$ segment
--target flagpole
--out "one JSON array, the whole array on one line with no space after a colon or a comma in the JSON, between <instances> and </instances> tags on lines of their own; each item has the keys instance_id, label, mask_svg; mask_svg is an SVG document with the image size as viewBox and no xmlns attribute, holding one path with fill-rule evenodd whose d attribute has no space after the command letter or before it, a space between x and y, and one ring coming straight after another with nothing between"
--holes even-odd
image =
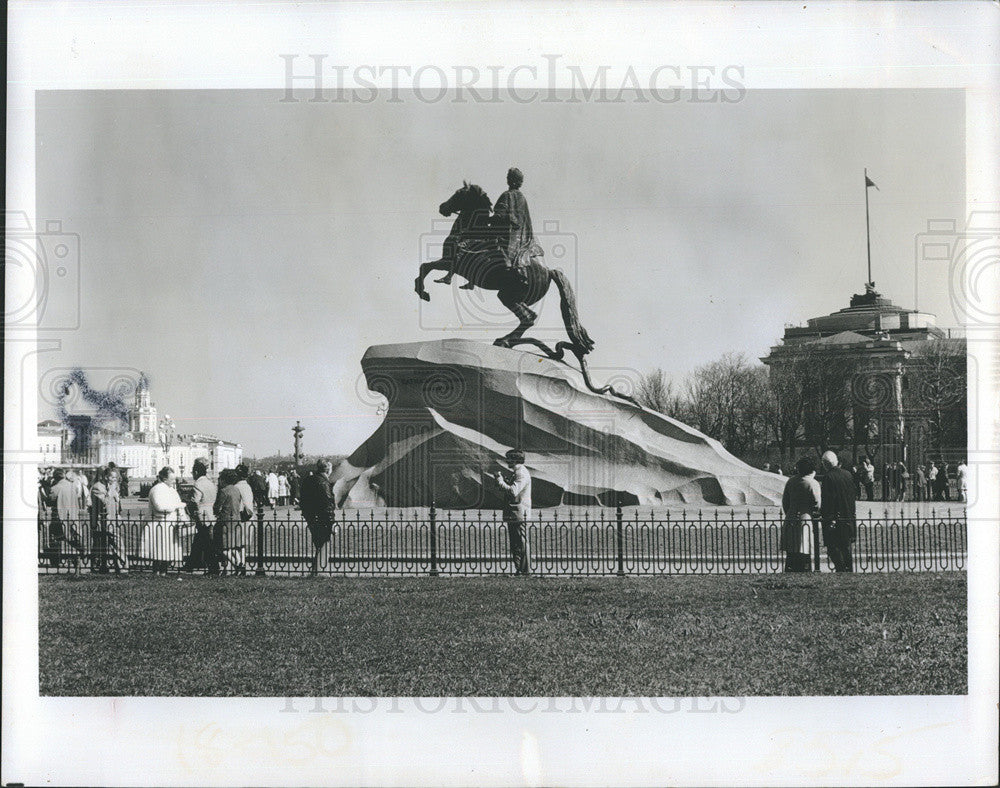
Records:
<instances>
[{"instance_id":1,"label":"flagpole","mask_svg":"<svg viewBox=\"0 0 1000 788\"><path fill-rule=\"evenodd\" d=\"M868 194L869 189L868 184L869 180L867 174L867 168L864 169L865 181L866 222L867 254L868 278L868 283L873 285L872 279L871 266L870 237L869 201Z\"/></svg>"}]
</instances>

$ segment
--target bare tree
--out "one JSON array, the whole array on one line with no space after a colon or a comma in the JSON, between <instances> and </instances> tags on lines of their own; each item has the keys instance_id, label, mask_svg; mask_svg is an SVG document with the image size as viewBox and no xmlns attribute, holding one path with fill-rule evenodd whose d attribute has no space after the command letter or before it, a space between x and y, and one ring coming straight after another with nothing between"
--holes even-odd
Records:
<instances>
[{"instance_id":1,"label":"bare tree","mask_svg":"<svg viewBox=\"0 0 1000 788\"><path fill-rule=\"evenodd\" d=\"M852 411L852 382L858 371L857 362L854 358L827 350L817 350L798 362L799 372L802 378L804 399L803 422L805 438L818 453L834 445L843 445L850 440L848 427Z\"/></svg>"},{"instance_id":2,"label":"bare tree","mask_svg":"<svg viewBox=\"0 0 1000 788\"><path fill-rule=\"evenodd\" d=\"M967 444L967 392L968 388L965 344L960 340L948 339L929 341L921 344L913 353L907 367L908 384L904 393L904 407L909 419L924 422L932 448L939 456L944 448L963 446Z\"/></svg>"},{"instance_id":3,"label":"bare tree","mask_svg":"<svg viewBox=\"0 0 1000 788\"><path fill-rule=\"evenodd\" d=\"M791 459L797 445L806 444L818 451L837 445L853 442L851 428L854 382L858 372L856 359L833 348L805 343L791 347L779 363L773 363L770 369L769 381L774 400L774 409L770 426L783 459Z\"/></svg>"},{"instance_id":4,"label":"bare tree","mask_svg":"<svg viewBox=\"0 0 1000 788\"><path fill-rule=\"evenodd\" d=\"M771 392L772 409L769 421L770 430L783 462L787 463L791 461L796 446L802 437L804 429L804 415L806 404L806 393L803 381L799 376L795 366L782 364L770 367L768 371L768 381Z\"/></svg>"},{"instance_id":5,"label":"bare tree","mask_svg":"<svg viewBox=\"0 0 1000 788\"><path fill-rule=\"evenodd\" d=\"M762 459L766 456L777 414L777 402L769 383L769 370L763 365L755 364L750 367L747 377L747 403L745 413L743 442L747 449L748 454L752 453L756 458Z\"/></svg>"},{"instance_id":6,"label":"bare tree","mask_svg":"<svg viewBox=\"0 0 1000 788\"><path fill-rule=\"evenodd\" d=\"M643 375L639 381L636 394L637 400L643 405L664 415L675 418L680 418L683 410L683 404L678 396L674 392L673 383L666 376L660 367Z\"/></svg>"},{"instance_id":7,"label":"bare tree","mask_svg":"<svg viewBox=\"0 0 1000 788\"><path fill-rule=\"evenodd\" d=\"M751 366L745 355L728 353L719 360L696 369L688 383L687 394L690 416L697 428L704 433L721 441L728 450L740 456L758 455L766 450L769 435L768 420L773 407L771 394L767 385L767 373L762 367Z\"/></svg>"}]
</instances>

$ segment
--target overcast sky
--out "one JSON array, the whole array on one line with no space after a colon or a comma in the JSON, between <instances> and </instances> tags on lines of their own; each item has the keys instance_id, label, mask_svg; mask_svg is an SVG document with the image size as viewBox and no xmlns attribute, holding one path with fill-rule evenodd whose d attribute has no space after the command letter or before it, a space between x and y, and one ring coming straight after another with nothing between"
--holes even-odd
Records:
<instances>
[{"instance_id":1,"label":"overcast sky","mask_svg":"<svg viewBox=\"0 0 1000 788\"><path fill-rule=\"evenodd\" d=\"M502 312L491 292L459 308L451 290L430 283L431 304L422 304L411 289L417 266L441 224L435 208L468 178L497 199L511 164L525 172L524 192L550 260L571 273L578 290L582 321L598 344L591 357L595 379L662 366L675 379L731 350L764 356L787 324L842 308L866 280L863 167L880 188L871 192L873 278L884 295L911 308L918 273L921 309L937 313L940 325L955 325L944 262L915 268L914 240L930 220L964 218L964 100L960 91L748 91L741 103L423 103L404 93L402 103L280 103L281 91L130 91L38 93L37 105L37 215L81 236L82 328L63 335L61 349L39 355L39 369L83 366L99 387L116 368L145 370L159 411L173 415L180 431L208 431L242 443L251 455L291 451L291 425L302 419L307 452L349 453L378 425L377 400L360 382L360 358L369 345L460 336L491 341L515 324L491 325ZM544 305L540 336L558 338L555 288ZM52 294L48 310L67 310L66 294ZM43 401L39 418L53 415Z\"/></svg>"}]
</instances>

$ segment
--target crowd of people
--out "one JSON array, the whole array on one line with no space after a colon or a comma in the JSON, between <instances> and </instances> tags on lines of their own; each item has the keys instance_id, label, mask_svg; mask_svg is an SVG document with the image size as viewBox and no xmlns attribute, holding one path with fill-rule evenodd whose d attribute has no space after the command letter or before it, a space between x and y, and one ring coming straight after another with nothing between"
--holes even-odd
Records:
<instances>
[{"instance_id":1,"label":"crowd of people","mask_svg":"<svg viewBox=\"0 0 1000 788\"><path fill-rule=\"evenodd\" d=\"M76 469L48 468L42 471L38 491L38 504L39 522L49 524L49 538L43 549L52 556L51 561L58 562L57 554L68 549L72 556L83 552L87 534L85 530L88 523L93 536L93 550L101 550L93 565L104 572L112 568L119 572L129 570L124 548L124 539L117 525L121 507L121 492L118 469L111 463L95 475L92 483L85 473Z\"/></svg>"},{"instance_id":2,"label":"crowd of people","mask_svg":"<svg viewBox=\"0 0 1000 788\"><path fill-rule=\"evenodd\" d=\"M796 462L794 473L787 481L783 493L782 505L783 519L780 546L786 555L785 572L810 571L810 556L814 554L814 521L821 523L822 540L836 572L853 572L852 546L856 539L856 503L864 492L869 500L874 500L876 477L875 467L867 457L847 468L841 468L838 455L831 450L822 455L819 465L810 457L802 457ZM932 461L925 466L917 466L913 493L916 500L951 501L946 464ZM904 500L911 476L903 462L886 464L880 476L883 486L883 501ZM957 463L955 477L960 501L968 501L968 469L964 461Z\"/></svg>"},{"instance_id":3,"label":"crowd of people","mask_svg":"<svg viewBox=\"0 0 1000 788\"><path fill-rule=\"evenodd\" d=\"M886 462L878 469L868 456L853 462L849 469L855 484L856 493L860 501L863 492L865 500L900 501L951 501L968 502L969 468L964 459L954 464L946 463L942 460L930 460L925 464L918 464L910 468L902 461Z\"/></svg>"},{"instance_id":4,"label":"crowd of people","mask_svg":"<svg viewBox=\"0 0 1000 788\"><path fill-rule=\"evenodd\" d=\"M904 461L888 462L877 466L869 456L863 456L860 460L856 459L844 469L851 474L857 500L878 501L947 501L968 502L969 480L969 469L964 459L956 463L947 463L940 459L909 467ZM764 463L763 470L783 475L780 466Z\"/></svg>"},{"instance_id":5,"label":"crowd of people","mask_svg":"<svg viewBox=\"0 0 1000 788\"><path fill-rule=\"evenodd\" d=\"M166 574L170 569L203 570L210 574L246 575L246 549L249 542L251 524L257 508L298 505L303 481L295 469L286 472L273 467L266 475L261 469L251 471L245 463L221 472L216 483L209 476L209 460L200 457L192 466L193 484L186 486L182 497L176 472L170 467L161 468L148 493L148 504L134 557L150 563L155 573ZM46 534L42 548L52 567L68 561L78 572L84 556L89 556L93 572L127 574L129 565L126 524L132 521L123 517L122 497L128 497L128 487L123 485L121 470L111 463L98 469L44 468L40 474L38 489L38 512L40 533ZM329 487L331 463L322 477ZM309 521L313 512L304 510Z\"/></svg>"},{"instance_id":6,"label":"crowd of people","mask_svg":"<svg viewBox=\"0 0 1000 788\"><path fill-rule=\"evenodd\" d=\"M170 467L162 467L148 493L148 505L134 558L151 565L155 574L167 574L172 568L187 571L203 570L208 574L246 575L246 550L250 542L254 516L266 506L298 505L314 546L309 573L315 574L329 563L331 539L337 528L336 512L340 505L331 478L333 463L321 459L311 473L250 470L246 464L221 471L217 483L210 480L208 459L200 458L193 463L193 483L179 493L177 473ZM127 574L129 569L127 524L135 521L123 518L119 472L113 463L96 471L92 484L80 469L49 468L40 478L38 506L40 531L50 566L69 562L78 573L84 556L89 555L93 572ZM530 571L525 525L531 514L531 477L524 465L524 453L511 450L506 457L509 468L499 468L492 475L505 500L504 513L516 574L523 575Z\"/></svg>"},{"instance_id":7,"label":"crowd of people","mask_svg":"<svg viewBox=\"0 0 1000 788\"><path fill-rule=\"evenodd\" d=\"M298 499L299 478L298 474L293 468L288 474L273 467L266 476L266 481L268 502L272 509L278 506L286 506L294 499Z\"/></svg>"},{"instance_id":8,"label":"crowd of people","mask_svg":"<svg viewBox=\"0 0 1000 788\"><path fill-rule=\"evenodd\" d=\"M246 575L246 553L255 512L269 506L299 505L313 544L310 572L314 574L328 564L331 539L336 529L337 498L331 478L333 463L321 459L312 473L252 470L245 464L221 471L217 483L209 478L209 460L202 458L193 462L193 482L181 496L175 470L164 466L148 492L148 510L135 556L152 565L154 573L165 574L173 568L217 574ZM904 500L911 480L916 500L951 501L948 465L934 461L918 466L911 475L903 462L887 463L879 475L869 457L843 468L836 452L826 451L818 464L810 456L799 459L783 491L780 549L786 554L785 571L809 571L814 548L813 522L820 522L823 541L836 572L853 572L852 545L856 538L855 505L861 499L875 500L876 480L882 481L884 500ZM39 481L38 504L40 530L49 532L43 548L52 567L67 559L79 571L82 557L89 553L93 572L129 572L128 544L123 525L121 473L112 462L89 477L79 469L45 468ZM525 529L531 508L531 480L520 451L510 451L506 458L510 469L498 470L494 478L504 497L511 552L517 574L528 574L530 567ZM968 468L963 460L954 467L959 501L968 501Z\"/></svg>"}]
</instances>

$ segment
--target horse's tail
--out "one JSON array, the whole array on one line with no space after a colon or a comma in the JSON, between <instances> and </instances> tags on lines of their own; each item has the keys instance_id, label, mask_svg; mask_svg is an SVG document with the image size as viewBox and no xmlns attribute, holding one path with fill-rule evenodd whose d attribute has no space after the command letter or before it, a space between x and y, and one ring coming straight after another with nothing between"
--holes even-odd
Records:
<instances>
[{"instance_id":1,"label":"horse's tail","mask_svg":"<svg viewBox=\"0 0 1000 788\"><path fill-rule=\"evenodd\" d=\"M555 282L560 294L560 305L565 327L572 343L580 348L584 353L588 353L593 349L595 344L584 327L580 324L574 291L568 279L561 269L551 269L550 274L551 280Z\"/></svg>"}]
</instances>

